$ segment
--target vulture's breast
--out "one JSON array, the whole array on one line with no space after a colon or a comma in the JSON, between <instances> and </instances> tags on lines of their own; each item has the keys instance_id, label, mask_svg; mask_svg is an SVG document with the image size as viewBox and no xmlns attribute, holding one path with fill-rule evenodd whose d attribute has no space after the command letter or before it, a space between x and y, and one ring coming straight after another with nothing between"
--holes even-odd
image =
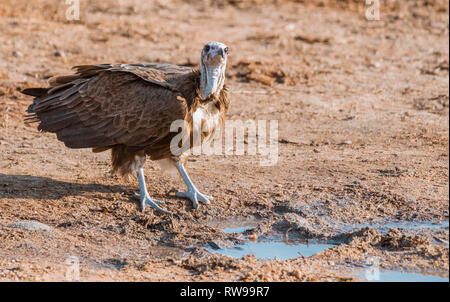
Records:
<instances>
[{"instance_id":1,"label":"vulture's breast","mask_svg":"<svg viewBox=\"0 0 450 302\"><path fill-rule=\"evenodd\" d=\"M204 139L208 139L215 129L219 127L221 123L221 113L219 109L211 102L207 104L199 107L194 111L192 117L193 123L193 127L192 127L194 134L202 133L202 142Z\"/></svg>"}]
</instances>

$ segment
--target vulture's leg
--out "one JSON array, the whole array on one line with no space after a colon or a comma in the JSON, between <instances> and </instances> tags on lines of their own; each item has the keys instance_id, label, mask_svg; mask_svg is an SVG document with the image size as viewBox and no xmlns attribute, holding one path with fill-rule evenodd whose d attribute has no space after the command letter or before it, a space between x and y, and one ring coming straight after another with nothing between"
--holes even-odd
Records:
<instances>
[{"instance_id":1,"label":"vulture's leg","mask_svg":"<svg viewBox=\"0 0 450 302\"><path fill-rule=\"evenodd\" d=\"M181 197L189 198L193 203L194 208L198 209L199 204L197 202L201 202L205 204L209 204L212 197L201 193L199 191L195 186L188 175L182 163L176 161L175 164L189 191L185 192L176 191L176 196Z\"/></svg>"},{"instance_id":2,"label":"vulture's leg","mask_svg":"<svg viewBox=\"0 0 450 302\"><path fill-rule=\"evenodd\" d=\"M164 203L162 202L151 198L147 190L143 169L141 166L138 170L138 176L140 191L140 195L138 195L134 196L140 200L140 211L144 211L146 205L147 205L155 209L167 214L173 214L173 213L162 208L157 204L160 203Z\"/></svg>"}]
</instances>

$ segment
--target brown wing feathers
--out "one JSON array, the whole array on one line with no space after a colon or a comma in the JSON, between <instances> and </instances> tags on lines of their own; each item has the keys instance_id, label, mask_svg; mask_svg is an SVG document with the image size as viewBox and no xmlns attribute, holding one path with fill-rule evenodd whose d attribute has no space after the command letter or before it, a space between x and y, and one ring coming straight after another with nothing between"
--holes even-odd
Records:
<instances>
[{"instance_id":1,"label":"brown wing feathers","mask_svg":"<svg viewBox=\"0 0 450 302\"><path fill-rule=\"evenodd\" d=\"M55 132L58 138L71 148L102 148L118 144L125 144L131 146L138 146L143 142L150 143L153 136L155 141L168 134L170 122L184 117L186 109L186 104L181 104L177 99L176 87L164 79L185 73L195 75L191 69L171 67L167 74L141 64L112 66L108 65L79 66L75 67L77 74L50 79L50 88L28 89L22 92L37 97L28 110L30 114L27 120L40 122L38 129L45 131Z\"/></svg>"}]
</instances>

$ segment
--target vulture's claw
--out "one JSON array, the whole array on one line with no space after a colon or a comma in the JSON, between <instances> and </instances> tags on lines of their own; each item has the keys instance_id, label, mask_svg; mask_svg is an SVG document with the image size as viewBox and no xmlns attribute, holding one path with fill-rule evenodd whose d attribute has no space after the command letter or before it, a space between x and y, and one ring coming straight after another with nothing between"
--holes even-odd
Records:
<instances>
[{"instance_id":1,"label":"vulture's claw","mask_svg":"<svg viewBox=\"0 0 450 302\"><path fill-rule=\"evenodd\" d=\"M198 209L199 204L197 203L200 202L204 204L210 204L210 200L214 199L213 198L212 196L206 195L201 193L197 191L186 191L188 192L177 191L176 194L176 196L185 198L189 198L193 203L194 208Z\"/></svg>"},{"instance_id":2,"label":"vulture's claw","mask_svg":"<svg viewBox=\"0 0 450 302\"><path fill-rule=\"evenodd\" d=\"M145 208L146 204L147 205L163 213L168 214L173 214L173 213L164 209L160 207L160 204L164 204L164 202L156 200L150 197L150 195L149 195L146 187L144 175L142 166L138 170L138 177L140 189L140 194L135 194L134 197L138 199L140 202L140 208L141 212L143 212Z\"/></svg>"},{"instance_id":3,"label":"vulture's claw","mask_svg":"<svg viewBox=\"0 0 450 302\"><path fill-rule=\"evenodd\" d=\"M160 207L161 204L165 204L163 203L165 202L153 199L148 195L141 196L137 194L136 193L134 197L138 199L140 202L140 211L143 212L145 208L146 204L147 205L163 213L168 214L173 214L173 213Z\"/></svg>"},{"instance_id":4,"label":"vulture's claw","mask_svg":"<svg viewBox=\"0 0 450 302\"><path fill-rule=\"evenodd\" d=\"M164 205L165 203L165 201L161 201L159 200L153 199L149 196L147 196L147 198L153 201L153 202L158 204L159 205ZM141 200L141 196L137 193L135 191L133 196L136 200L140 201Z\"/></svg>"}]
</instances>

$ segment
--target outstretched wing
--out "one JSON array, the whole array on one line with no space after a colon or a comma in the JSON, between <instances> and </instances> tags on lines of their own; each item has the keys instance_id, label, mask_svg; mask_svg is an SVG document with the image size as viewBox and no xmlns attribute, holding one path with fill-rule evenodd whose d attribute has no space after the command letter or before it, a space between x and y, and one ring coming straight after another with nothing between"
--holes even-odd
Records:
<instances>
[{"instance_id":1,"label":"outstretched wing","mask_svg":"<svg viewBox=\"0 0 450 302\"><path fill-rule=\"evenodd\" d=\"M133 147L151 145L169 134L170 123L178 119L184 119L187 109L187 103L180 91L187 88L179 89L180 82L179 78L188 78L195 75L195 71L189 68L171 65L155 64L123 64L115 66L105 65L81 66L75 67L77 71L74 75L57 77L50 80L50 88L34 88L22 91L26 94L37 96L34 102L29 109L29 120L40 122L38 129L56 133L59 140L63 141L66 146L73 148L94 148L111 146L117 144L123 144Z\"/></svg>"}]
</instances>

